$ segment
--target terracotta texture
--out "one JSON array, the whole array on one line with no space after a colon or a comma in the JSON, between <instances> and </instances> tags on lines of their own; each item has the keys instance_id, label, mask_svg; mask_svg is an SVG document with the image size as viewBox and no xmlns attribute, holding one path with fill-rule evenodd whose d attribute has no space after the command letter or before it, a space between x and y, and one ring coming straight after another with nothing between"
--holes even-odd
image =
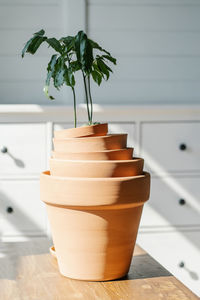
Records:
<instances>
[{"instance_id":1,"label":"terracotta texture","mask_svg":"<svg viewBox=\"0 0 200 300\"><path fill-rule=\"evenodd\" d=\"M52 158L55 158L69 160L128 160L132 159L133 153L133 148L126 148L122 149L108 150L97 152L58 152L52 151Z\"/></svg>"},{"instance_id":2,"label":"terracotta texture","mask_svg":"<svg viewBox=\"0 0 200 300\"><path fill-rule=\"evenodd\" d=\"M99 161L91 160L69 160L50 158L50 168L52 176L73 177L92 177L90 178L99 177L104 177L102 178L111 177L119 177L136 176L142 174L143 168L144 160L140 158L135 158L131 160L103 160Z\"/></svg>"},{"instance_id":3,"label":"terracotta texture","mask_svg":"<svg viewBox=\"0 0 200 300\"><path fill-rule=\"evenodd\" d=\"M106 123L102 124L98 124L91 126L84 126L76 128L72 128L65 130L66 129L57 131L54 132L54 136L56 139L71 138L81 137L96 136L101 135L99 136L106 135L108 131L108 124Z\"/></svg>"},{"instance_id":4,"label":"terracotta texture","mask_svg":"<svg viewBox=\"0 0 200 300\"><path fill-rule=\"evenodd\" d=\"M117 149L126 148L127 136L127 134L114 134L112 135L98 136L77 138L53 139L54 149L57 152L90 152L97 151L112 150Z\"/></svg>"},{"instance_id":5,"label":"terracotta texture","mask_svg":"<svg viewBox=\"0 0 200 300\"><path fill-rule=\"evenodd\" d=\"M143 171L144 160L140 158L132 158L133 148L126 148L127 134L107 134L107 124L103 124L72 129L68 129L55 132L54 147L50 161L50 170L42 173L40 179L41 200L46 203L54 243L60 272L65 276L76 279L84 280L99 281L115 279L126 275L129 269L141 216L143 205L149 198L150 184L150 175Z\"/></svg>"}]
</instances>

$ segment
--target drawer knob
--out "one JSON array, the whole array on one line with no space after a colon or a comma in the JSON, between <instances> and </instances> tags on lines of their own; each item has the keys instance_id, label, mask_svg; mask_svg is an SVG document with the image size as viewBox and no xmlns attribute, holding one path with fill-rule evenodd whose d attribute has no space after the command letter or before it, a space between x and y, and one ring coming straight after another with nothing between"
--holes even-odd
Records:
<instances>
[{"instance_id":1,"label":"drawer knob","mask_svg":"<svg viewBox=\"0 0 200 300\"><path fill-rule=\"evenodd\" d=\"M13 211L14 211L12 207L8 206L10 207L7 207L7 213L13 213Z\"/></svg>"},{"instance_id":2,"label":"drawer knob","mask_svg":"<svg viewBox=\"0 0 200 300\"><path fill-rule=\"evenodd\" d=\"M185 264L183 261L181 261L178 266L181 268L184 268Z\"/></svg>"},{"instance_id":3,"label":"drawer knob","mask_svg":"<svg viewBox=\"0 0 200 300\"><path fill-rule=\"evenodd\" d=\"M186 144L183 143L179 145L179 149L182 151L185 151L187 148Z\"/></svg>"},{"instance_id":4,"label":"drawer knob","mask_svg":"<svg viewBox=\"0 0 200 300\"><path fill-rule=\"evenodd\" d=\"M7 147L3 146L1 149L1 153L7 153L8 151Z\"/></svg>"},{"instance_id":5,"label":"drawer knob","mask_svg":"<svg viewBox=\"0 0 200 300\"><path fill-rule=\"evenodd\" d=\"M179 199L179 204L181 205L185 205L186 203L187 202L183 199Z\"/></svg>"}]
</instances>

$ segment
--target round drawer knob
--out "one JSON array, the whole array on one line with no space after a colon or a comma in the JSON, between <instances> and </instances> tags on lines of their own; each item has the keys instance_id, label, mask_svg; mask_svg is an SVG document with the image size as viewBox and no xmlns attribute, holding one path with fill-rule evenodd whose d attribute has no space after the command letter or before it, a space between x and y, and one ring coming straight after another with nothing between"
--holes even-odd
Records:
<instances>
[{"instance_id":1,"label":"round drawer knob","mask_svg":"<svg viewBox=\"0 0 200 300\"><path fill-rule=\"evenodd\" d=\"M13 213L13 211L14 211L12 207L7 207L7 213Z\"/></svg>"},{"instance_id":2,"label":"round drawer knob","mask_svg":"<svg viewBox=\"0 0 200 300\"><path fill-rule=\"evenodd\" d=\"M179 145L179 149L182 151L185 151L187 148L186 144L183 143Z\"/></svg>"},{"instance_id":3,"label":"round drawer knob","mask_svg":"<svg viewBox=\"0 0 200 300\"><path fill-rule=\"evenodd\" d=\"M8 151L7 147L3 146L1 149L1 153L7 153Z\"/></svg>"},{"instance_id":4,"label":"round drawer knob","mask_svg":"<svg viewBox=\"0 0 200 300\"><path fill-rule=\"evenodd\" d=\"M184 268L185 264L183 261L181 261L178 266L181 268Z\"/></svg>"},{"instance_id":5,"label":"round drawer knob","mask_svg":"<svg viewBox=\"0 0 200 300\"><path fill-rule=\"evenodd\" d=\"M187 202L183 199L179 199L179 204L181 205L185 205L186 203Z\"/></svg>"}]
</instances>

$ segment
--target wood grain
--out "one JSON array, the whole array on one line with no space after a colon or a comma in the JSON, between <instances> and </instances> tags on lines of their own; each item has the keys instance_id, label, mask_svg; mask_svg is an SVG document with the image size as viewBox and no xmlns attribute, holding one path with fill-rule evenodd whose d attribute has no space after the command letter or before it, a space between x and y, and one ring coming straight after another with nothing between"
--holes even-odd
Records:
<instances>
[{"instance_id":1,"label":"wood grain","mask_svg":"<svg viewBox=\"0 0 200 300\"><path fill-rule=\"evenodd\" d=\"M51 256L48 252L52 241L42 238L24 242L6 243L2 243L0 249L0 300L72 300L76 299L91 300L158 300L193 300L200 299L184 286L142 249L138 246L136 246L132 263L129 274L125 277L118 280L105 282L89 282L74 280L61 276L58 270L56 259Z\"/></svg>"}]
</instances>

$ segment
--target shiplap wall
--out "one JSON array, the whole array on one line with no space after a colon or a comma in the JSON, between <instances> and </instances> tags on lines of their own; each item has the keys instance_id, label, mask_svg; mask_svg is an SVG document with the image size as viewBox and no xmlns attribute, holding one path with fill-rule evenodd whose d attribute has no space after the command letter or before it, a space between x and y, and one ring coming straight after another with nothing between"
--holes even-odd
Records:
<instances>
[{"instance_id":1,"label":"shiplap wall","mask_svg":"<svg viewBox=\"0 0 200 300\"><path fill-rule=\"evenodd\" d=\"M38 51L36 55L26 55L24 59L21 58L21 51L26 41L31 37L33 33L44 28L48 37L55 36L59 38L64 35L72 33L78 29L84 27L84 22L82 26L82 11L85 6L85 2L81 0L72 1L70 0L0 0L0 87L0 103L5 104L9 103L14 104L18 103L27 104L67 104L71 103L71 91L63 87L59 93L53 87L49 92L56 97L56 102L51 102L44 96L43 89L46 76L46 68L51 54L54 52L44 44ZM71 13L74 9L74 4L79 6L79 10L76 15L76 24L73 20Z\"/></svg>"},{"instance_id":2,"label":"shiplap wall","mask_svg":"<svg viewBox=\"0 0 200 300\"><path fill-rule=\"evenodd\" d=\"M85 29L86 22L88 34L112 53L118 59L118 65L113 68L114 73L109 82L103 83L103 88L99 88L95 85L92 86L93 90L94 100L97 103L123 104L128 103L200 103L200 0L194 0L65 0L0 0L0 103L20 103L53 104L45 98L42 91L46 74L46 68L51 52L45 45L39 50L36 56L29 55L22 60L20 54L25 42L32 34L42 28L46 29L47 35L61 37L62 35L73 34L80 29ZM51 92L56 98L55 104L71 104L71 91L63 87L59 93L52 87ZM83 91L81 86L77 91L79 102L83 102Z\"/></svg>"},{"instance_id":3,"label":"shiplap wall","mask_svg":"<svg viewBox=\"0 0 200 300\"><path fill-rule=\"evenodd\" d=\"M200 101L200 0L88 0L88 32L90 36L98 41L118 59L118 66L114 69L114 74L108 83L104 84L104 88L100 89L94 85L94 90L95 98L98 103L134 103L196 103Z\"/></svg>"}]
</instances>

